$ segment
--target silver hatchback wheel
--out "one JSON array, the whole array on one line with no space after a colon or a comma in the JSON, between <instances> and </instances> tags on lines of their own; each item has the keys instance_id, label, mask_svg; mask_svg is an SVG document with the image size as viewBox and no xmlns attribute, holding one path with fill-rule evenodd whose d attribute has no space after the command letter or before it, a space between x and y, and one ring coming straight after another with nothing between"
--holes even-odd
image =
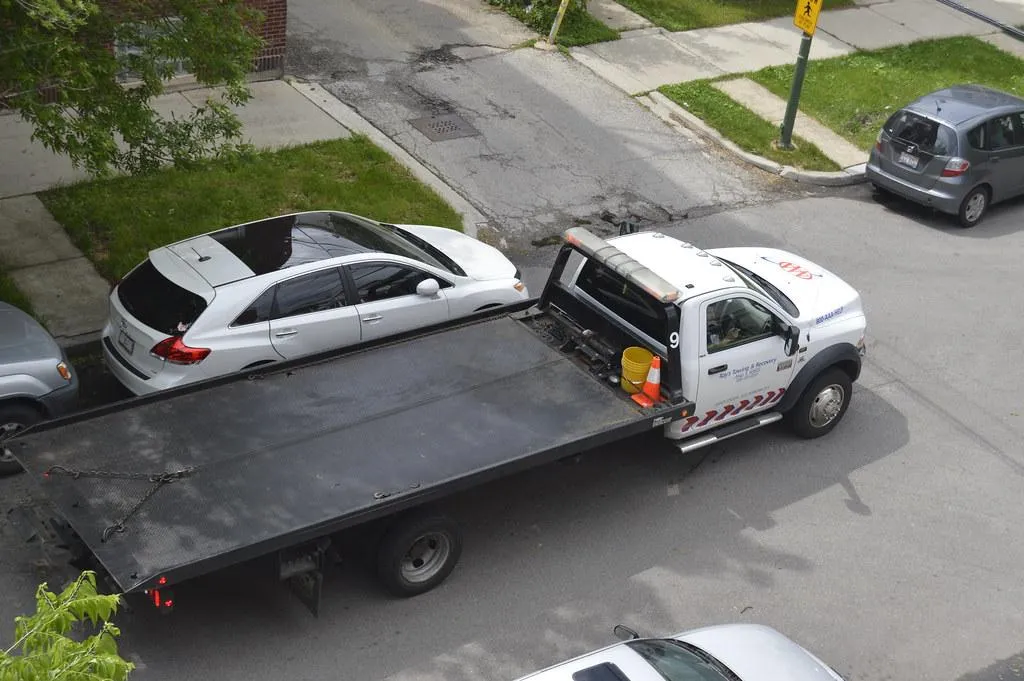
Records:
<instances>
[{"instance_id":1,"label":"silver hatchback wheel","mask_svg":"<svg viewBox=\"0 0 1024 681\"><path fill-rule=\"evenodd\" d=\"M980 192L975 192L968 200L965 210L965 216L969 222L976 222L983 213L987 202L984 193Z\"/></svg>"},{"instance_id":2,"label":"silver hatchback wheel","mask_svg":"<svg viewBox=\"0 0 1024 681\"><path fill-rule=\"evenodd\" d=\"M981 220L987 209L989 201L989 195L986 187L977 187L970 192L963 200L960 207L958 216L961 227L969 228L974 226Z\"/></svg>"}]
</instances>

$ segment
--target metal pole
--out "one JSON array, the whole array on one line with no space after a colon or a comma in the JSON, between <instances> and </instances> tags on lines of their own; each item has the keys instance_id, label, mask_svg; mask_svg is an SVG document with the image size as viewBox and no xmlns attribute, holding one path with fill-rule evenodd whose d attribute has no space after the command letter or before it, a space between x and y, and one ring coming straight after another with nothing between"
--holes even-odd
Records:
<instances>
[{"instance_id":1,"label":"metal pole","mask_svg":"<svg viewBox=\"0 0 1024 681\"><path fill-rule=\"evenodd\" d=\"M785 149L791 149L793 145L791 141L794 124L811 45L812 36L805 32L803 34L796 66L790 95L781 129L781 136L779 147Z\"/></svg>"},{"instance_id":2,"label":"metal pole","mask_svg":"<svg viewBox=\"0 0 1024 681\"><path fill-rule=\"evenodd\" d=\"M548 38L548 42L551 46L555 44L556 37L568 6L572 0L561 0L560 6L557 13L555 20L550 30Z\"/></svg>"}]
</instances>

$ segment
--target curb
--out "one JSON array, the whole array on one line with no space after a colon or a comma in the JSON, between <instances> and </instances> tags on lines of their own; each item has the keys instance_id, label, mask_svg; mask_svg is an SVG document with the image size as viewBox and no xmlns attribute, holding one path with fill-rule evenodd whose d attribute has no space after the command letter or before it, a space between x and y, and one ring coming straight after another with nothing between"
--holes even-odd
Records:
<instances>
[{"instance_id":1,"label":"curb","mask_svg":"<svg viewBox=\"0 0 1024 681\"><path fill-rule=\"evenodd\" d=\"M755 154L743 150L695 115L686 110L663 94L657 91L652 91L644 97L637 98L662 119L671 124L679 124L726 149L745 162L765 171L796 182L821 186L842 186L858 184L866 181L865 172L866 163L854 165L839 171L816 171L804 170L781 164Z\"/></svg>"},{"instance_id":2,"label":"curb","mask_svg":"<svg viewBox=\"0 0 1024 681\"><path fill-rule=\"evenodd\" d=\"M336 121L351 131L365 135L399 162L410 170L415 177L432 188L462 216L464 233L473 237L477 236L478 228L487 224L487 218L467 200L430 169L392 140L388 136L327 90L318 83L285 78L285 82Z\"/></svg>"}]
</instances>

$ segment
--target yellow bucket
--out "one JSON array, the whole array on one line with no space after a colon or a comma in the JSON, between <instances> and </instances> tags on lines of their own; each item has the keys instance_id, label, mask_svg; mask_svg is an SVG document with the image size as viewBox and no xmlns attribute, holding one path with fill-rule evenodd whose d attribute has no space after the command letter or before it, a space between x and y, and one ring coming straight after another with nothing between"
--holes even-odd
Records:
<instances>
[{"instance_id":1,"label":"yellow bucket","mask_svg":"<svg viewBox=\"0 0 1024 681\"><path fill-rule=\"evenodd\" d=\"M620 385L625 392L632 394L639 393L642 389L647 377L653 358L653 354L643 347L631 346L624 350L621 360L622 372L620 380Z\"/></svg>"}]
</instances>

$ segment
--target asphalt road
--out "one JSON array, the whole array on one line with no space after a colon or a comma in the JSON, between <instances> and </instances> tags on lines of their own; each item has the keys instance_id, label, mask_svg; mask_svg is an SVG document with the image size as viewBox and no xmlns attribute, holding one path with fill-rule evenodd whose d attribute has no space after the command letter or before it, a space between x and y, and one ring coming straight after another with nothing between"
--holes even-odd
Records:
<instances>
[{"instance_id":1,"label":"asphalt road","mask_svg":"<svg viewBox=\"0 0 1024 681\"><path fill-rule=\"evenodd\" d=\"M321 618L313 619L259 563L199 581L178 591L179 608L166 618L144 609L121 619L124 652L139 665L136 679L392 679L404 681L505 680L612 641L610 627L618 622L659 634L712 623L740 621L767 623L799 641L853 680L990 681L1021 678L1024 643L1024 547L1014 539L1023 522L1021 426L1011 388L1022 383L1022 353L1010 318L996 311L1024 309L1017 263L1024 254L1020 203L995 211L983 225L968 233L922 211L878 203L862 186L829 198L811 198L725 212L663 228L705 246L763 244L789 248L834 270L863 292L869 318L869 358L846 421L829 437L807 443L773 427L682 457L654 434L593 451L574 464L557 464L480 488L452 500L450 510L466 523L466 548L461 565L443 587L413 600L394 600L382 594L363 568L351 562L328 574ZM0 622L28 608L38 572L32 567L33 556L5 526L0 551ZM30 480L0 480L0 497L16 501L31 497Z\"/></svg>"},{"instance_id":2,"label":"asphalt road","mask_svg":"<svg viewBox=\"0 0 1024 681\"><path fill-rule=\"evenodd\" d=\"M288 71L322 84L431 169L484 214L481 235L515 254L529 253L533 243L558 234L575 220L595 220L604 208L627 212L649 222L664 222L717 210L720 206L754 205L793 191L791 184L747 167L679 133L579 63L559 53L515 47L534 35L496 8L487 11L475 0L409 3L404 0L352 0L343 3L297 0L289 4ZM445 117L455 137L438 138L416 123L428 117Z\"/></svg>"}]
</instances>

